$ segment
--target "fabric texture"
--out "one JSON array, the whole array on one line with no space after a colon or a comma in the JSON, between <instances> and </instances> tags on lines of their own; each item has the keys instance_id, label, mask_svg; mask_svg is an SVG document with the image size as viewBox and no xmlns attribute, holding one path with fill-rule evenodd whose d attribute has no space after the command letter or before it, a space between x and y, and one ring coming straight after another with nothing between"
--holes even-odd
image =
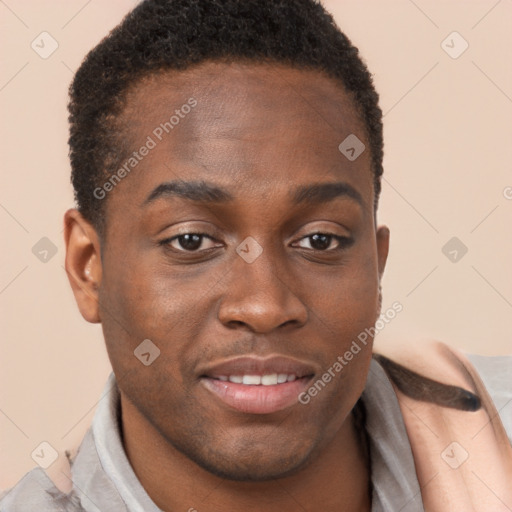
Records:
<instances>
[{"instance_id":1,"label":"fabric texture","mask_svg":"<svg viewBox=\"0 0 512 512\"><path fill-rule=\"evenodd\" d=\"M465 355L443 343L432 341L416 347L407 345L387 347L385 355L405 367L431 379L467 390L478 396L482 405L477 411L470 412L436 405L427 401L413 400L393 385L398 399L413 454L424 507L430 512L452 511L495 512L506 512L512 510L512 446L496 406L477 370ZM509 375L508 385L506 375L500 375L496 381L505 383L500 393L498 399L504 402L511 391L510 368L502 364L501 369ZM498 374L502 360L493 368ZM501 413L505 418L507 414L503 405Z\"/></svg>"}]
</instances>

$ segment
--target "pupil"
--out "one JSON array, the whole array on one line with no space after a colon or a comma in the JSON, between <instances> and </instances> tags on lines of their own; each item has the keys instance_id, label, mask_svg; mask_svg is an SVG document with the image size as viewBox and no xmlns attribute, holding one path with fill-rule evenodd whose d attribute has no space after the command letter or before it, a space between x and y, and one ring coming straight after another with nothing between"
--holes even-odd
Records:
<instances>
[{"instance_id":1,"label":"pupil","mask_svg":"<svg viewBox=\"0 0 512 512\"><path fill-rule=\"evenodd\" d=\"M194 250L199 248L201 244L201 235L195 234L185 234L187 235L183 235L179 238L180 242L180 245L185 249L190 250Z\"/></svg>"},{"instance_id":2,"label":"pupil","mask_svg":"<svg viewBox=\"0 0 512 512\"><path fill-rule=\"evenodd\" d=\"M311 236L311 245L316 249L320 250L328 248L330 243L331 235L317 234L315 234Z\"/></svg>"}]
</instances>

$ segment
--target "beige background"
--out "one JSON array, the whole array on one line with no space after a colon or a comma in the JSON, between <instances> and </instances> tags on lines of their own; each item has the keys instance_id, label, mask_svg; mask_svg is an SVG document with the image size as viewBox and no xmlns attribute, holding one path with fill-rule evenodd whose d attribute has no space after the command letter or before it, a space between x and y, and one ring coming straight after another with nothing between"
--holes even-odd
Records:
<instances>
[{"instance_id":1,"label":"beige background","mask_svg":"<svg viewBox=\"0 0 512 512\"><path fill-rule=\"evenodd\" d=\"M413 341L426 337L438 338L467 351L484 354L512 353L512 279L510 269L512 258L512 30L512 1L328 0L324 3L361 52L374 75L385 117L385 170L379 220L392 228L392 245L384 284L384 309L399 300L405 309L379 334L379 342L399 336ZM89 425L110 368L99 326L87 324L79 315L63 267L62 215L73 204L67 155L67 88L84 55L137 3L132 1L66 0L56 1L8 0L0 2L2 63L0 77L2 187L0 193L0 219L3 242L0 271L0 296L2 339L0 367L0 490L12 485L35 464L30 455L43 440L49 442L62 456L65 449L76 447ZM31 42L46 30L60 45L46 61L31 49ZM451 58L440 44L455 30L470 44L458 59ZM468 252L455 264L444 255L441 248L455 235L468 247ZM44 264L32 252L32 247L45 236L57 247L57 253ZM446 41L453 53L462 47L453 36Z\"/></svg>"}]
</instances>

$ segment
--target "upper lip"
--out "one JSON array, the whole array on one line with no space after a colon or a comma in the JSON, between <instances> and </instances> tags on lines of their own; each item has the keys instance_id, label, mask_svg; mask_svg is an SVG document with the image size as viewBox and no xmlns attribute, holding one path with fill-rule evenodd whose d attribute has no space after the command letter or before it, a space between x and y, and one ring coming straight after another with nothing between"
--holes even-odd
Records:
<instances>
[{"instance_id":1,"label":"upper lip","mask_svg":"<svg viewBox=\"0 0 512 512\"><path fill-rule=\"evenodd\" d=\"M298 378L315 374L315 368L313 364L285 356L272 356L264 358L255 356L240 356L233 358L223 360L215 364L211 364L203 368L200 372L200 376L214 377L218 376L243 375L257 375L284 374L293 374Z\"/></svg>"}]
</instances>

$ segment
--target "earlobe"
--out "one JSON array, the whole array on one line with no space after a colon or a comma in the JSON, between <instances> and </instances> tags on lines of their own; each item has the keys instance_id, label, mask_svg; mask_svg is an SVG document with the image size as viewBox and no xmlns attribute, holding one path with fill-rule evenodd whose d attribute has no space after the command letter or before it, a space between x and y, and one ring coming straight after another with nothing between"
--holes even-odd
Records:
<instances>
[{"instance_id":1,"label":"earlobe","mask_svg":"<svg viewBox=\"0 0 512 512\"><path fill-rule=\"evenodd\" d=\"M390 231L387 226L382 225L377 229L376 236L377 249L378 265L379 281L381 280L383 275L389 251Z\"/></svg>"},{"instance_id":2,"label":"earlobe","mask_svg":"<svg viewBox=\"0 0 512 512\"><path fill-rule=\"evenodd\" d=\"M92 323L97 323L101 322L99 313L98 292L102 276L102 269L100 253L100 242L95 228L75 209L70 209L64 215L64 232L66 248L65 268L79 309L85 320Z\"/></svg>"},{"instance_id":3,"label":"earlobe","mask_svg":"<svg viewBox=\"0 0 512 512\"><path fill-rule=\"evenodd\" d=\"M382 307L382 291L381 282L385 267L388 255L389 249L390 232L388 226L380 226L377 231L376 236L378 265L379 285L378 307L377 318L380 316Z\"/></svg>"}]
</instances>

